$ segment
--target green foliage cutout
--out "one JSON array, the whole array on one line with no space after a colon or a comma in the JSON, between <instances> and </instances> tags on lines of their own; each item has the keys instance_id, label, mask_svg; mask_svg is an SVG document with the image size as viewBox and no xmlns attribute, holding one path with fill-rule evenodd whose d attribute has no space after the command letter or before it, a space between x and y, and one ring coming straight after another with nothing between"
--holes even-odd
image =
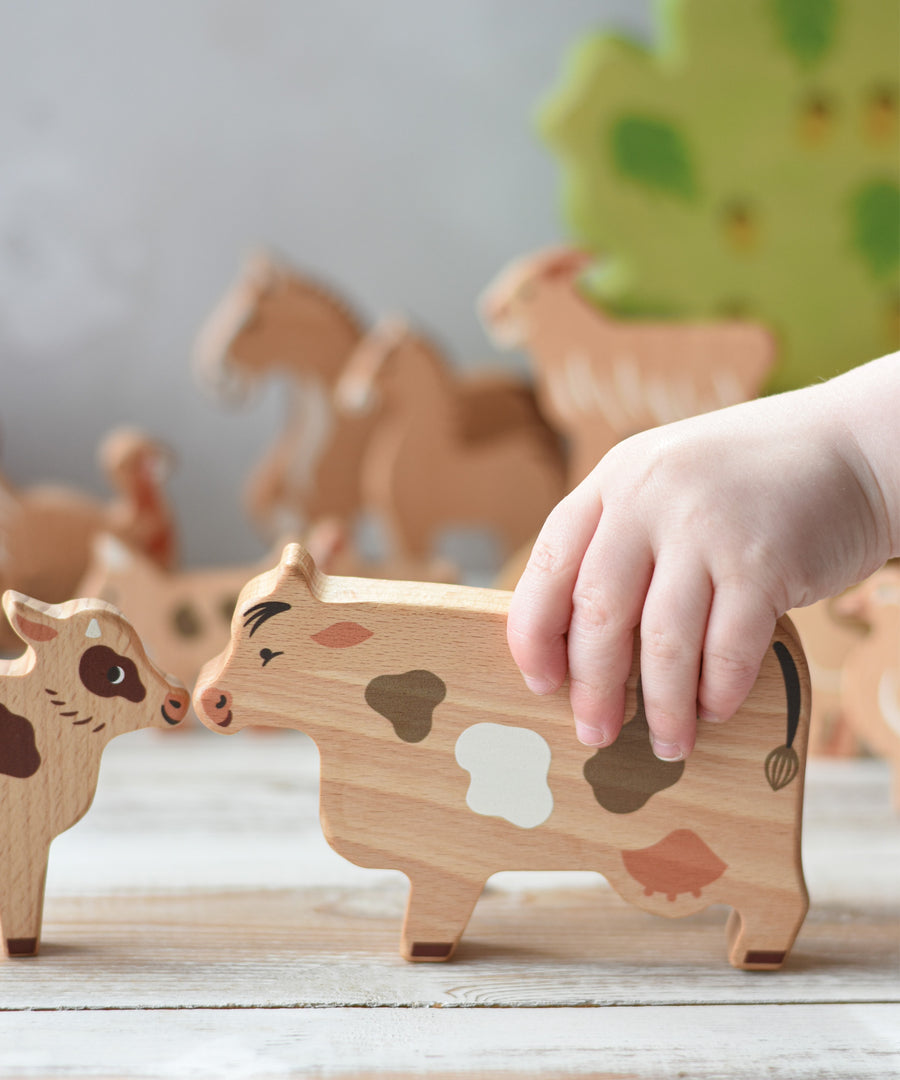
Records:
<instances>
[{"instance_id":1,"label":"green foliage cutout","mask_svg":"<svg viewBox=\"0 0 900 1080\"><path fill-rule=\"evenodd\" d=\"M611 127L610 152L622 176L683 198L691 199L695 193L693 170L687 149L679 130L671 124L654 118L630 115L621 117Z\"/></svg>"},{"instance_id":2,"label":"green foliage cutout","mask_svg":"<svg viewBox=\"0 0 900 1080\"><path fill-rule=\"evenodd\" d=\"M571 51L562 80L539 111L539 127L562 167L564 213L575 242L603 257L603 271L584 282L588 294L621 315L705 318L739 315L769 325L780 343L778 368L771 390L801 385L898 348L900 332L900 136L897 43L900 38L900 5L892 0L662 0L658 41L650 48L602 33L585 39Z\"/></svg>"}]
</instances>

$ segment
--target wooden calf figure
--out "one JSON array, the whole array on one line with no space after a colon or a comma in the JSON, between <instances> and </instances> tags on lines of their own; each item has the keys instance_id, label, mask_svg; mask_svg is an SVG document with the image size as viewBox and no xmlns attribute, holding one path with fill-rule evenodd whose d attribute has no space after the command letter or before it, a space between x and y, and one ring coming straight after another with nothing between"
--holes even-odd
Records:
<instances>
[{"instance_id":1,"label":"wooden calf figure","mask_svg":"<svg viewBox=\"0 0 900 1080\"><path fill-rule=\"evenodd\" d=\"M50 841L81 819L93 800L103 747L116 735L150 726L165 728L179 723L187 713L190 698L184 689L171 684L149 661L134 630L114 608L99 600L78 600L51 606L8 590L2 600L9 622L29 648L20 658L0 662L0 798L3 810L0 828L0 922L5 950L8 956L34 955L38 952Z\"/></svg>"},{"instance_id":2,"label":"wooden calf figure","mask_svg":"<svg viewBox=\"0 0 900 1080\"><path fill-rule=\"evenodd\" d=\"M527 691L505 643L508 592L455 586L325 577L298 545L288 545L279 566L247 584L235 611L231 647L202 670L193 698L198 715L211 728L231 733L251 723L303 729L317 742L321 763L320 805L323 828L331 847L358 865L400 869L412 881L400 951L409 960L444 960L452 954L488 876L509 869L589 869L601 871L623 898L650 912L681 917L716 902L730 903L729 959L738 968L779 968L806 914L808 902L800 860L800 830L809 705L809 673L791 622L781 620L757 682L739 716L725 725L705 725L689 761L664 764L651 753L638 680L637 653L628 685L626 726L612 747L594 751L577 742L566 689L541 699Z\"/></svg>"}]
</instances>

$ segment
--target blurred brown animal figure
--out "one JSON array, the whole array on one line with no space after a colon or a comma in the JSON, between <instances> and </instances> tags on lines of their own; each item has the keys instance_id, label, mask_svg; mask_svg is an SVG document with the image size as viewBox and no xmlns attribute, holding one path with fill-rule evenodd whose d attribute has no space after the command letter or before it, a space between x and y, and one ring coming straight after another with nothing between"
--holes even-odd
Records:
<instances>
[{"instance_id":1,"label":"blurred brown animal figure","mask_svg":"<svg viewBox=\"0 0 900 1080\"><path fill-rule=\"evenodd\" d=\"M379 516L392 538L394 556L422 561L433 555L441 529L476 525L490 530L499 541L504 556L532 535L564 492L564 463L559 441L538 412L531 390L519 380L498 374L461 379L433 343L398 319L387 319L367 335L350 358L335 393L340 407L372 414L376 419L364 459L361 484L363 504Z\"/></svg>"},{"instance_id":2,"label":"blurred brown animal figure","mask_svg":"<svg viewBox=\"0 0 900 1080\"><path fill-rule=\"evenodd\" d=\"M869 626L869 633L847 654L842 675L842 710L851 729L872 752L887 759L893 769L893 799L895 808L900 812L900 560L893 560L861 584L843 595L838 606L841 616L863 619Z\"/></svg>"},{"instance_id":3,"label":"blurred brown animal figure","mask_svg":"<svg viewBox=\"0 0 900 1080\"><path fill-rule=\"evenodd\" d=\"M73 598L91 557L92 539L100 532L110 532L167 568L174 564L176 543L174 519L163 486L172 462L172 453L161 443L134 429L115 429L102 442L98 452L99 461L116 496L107 503L81 492L56 485L39 485L20 490L0 477L0 590L10 588L50 603L58 603ZM20 647L20 641L3 618L0 622L0 650L10 651Z\"/></svg>"},{"instance_id":4,"label":"blurred brown animal figure","mask_svg":"<svg viewBox=\"0 0 900 1080\"><path fill-rule=\"evenodd\" d=\"M349 356L363 335L363 324L347 303L333 290L264 253L248 260L241 274L208 317L196 340L193 364L199 381L221 399L237 403L262 380L279 375L286 378L287 406L283 429L245 483L245 506L256 528L268 541L285 534L297 535L323 517L349 522L360 507L359 479L363 451L372 422L368 416L346 416L335 411L331 394Z\"/></svg>"},{"instance_id":5,"label":"blurred brown animal figure","mask_svg":"<svg viewBox=\"0 0 900 1080\"><path fill-rule=\"evenodd\" d=\"M499 347L526 349L533 360L539 404L547 417L570 442L569 490L582 480L614 444L639 431L756 397L775 361L774 339L759 325L737 322L680 323L676 321L628 321L611 318L581 294L577 281L593 260L591 256L566 248L540 252L517 260L500 273L481 298L480 311L488 333Z\"/></svg>"}]
</instances>

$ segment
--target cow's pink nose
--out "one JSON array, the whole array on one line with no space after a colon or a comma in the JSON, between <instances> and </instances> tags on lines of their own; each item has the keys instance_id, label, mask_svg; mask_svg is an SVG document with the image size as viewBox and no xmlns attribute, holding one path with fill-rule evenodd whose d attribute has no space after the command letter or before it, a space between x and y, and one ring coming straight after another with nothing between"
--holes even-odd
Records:
<instances>
[{"instance_id":1,"label":"cow's pink nose","mask_svg":"<svg viewBox=\"0 0 900 1080\"><path fill-rule=\"evenodd\" d=\"M169 691L161 711L166 722L174 726L182 721L186 716L190 703L190 696L186 690L172 687Z\"/></svg>"},{"instance_id":2,"label":"cow's pink nose","mask_svg":"<svg viewBox=\"0 0 900 1080\"><path fill-rule=\"evenodd\" d=\"M213 686L203 691L200 697L201 709L207 718L211 720L218 726L223 728L229 726L233 718L231 707L231 695Z\"/></svg>"}]
</instances>

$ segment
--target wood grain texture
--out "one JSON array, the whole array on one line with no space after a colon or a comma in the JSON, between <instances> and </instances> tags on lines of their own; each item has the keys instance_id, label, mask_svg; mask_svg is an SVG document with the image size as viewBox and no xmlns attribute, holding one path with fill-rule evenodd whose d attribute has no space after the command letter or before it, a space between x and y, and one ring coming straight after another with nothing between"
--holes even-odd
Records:
<instances>
[{"instance_id":1,"label":"wood grain texture","mask_svg":"<svg viewBox=\"0 0 900 1080\"><path fill-rule=\"evenodd\" d=\"M174 738L144 730L107 747L92 813L54 842L48 877L43 951L35 961L0 963L0 1077L346 1077L557 1077L561 1075L663 1077L894 1080L900 1052L900 831L889 807L889 767L881 760L812 761L805 789L804 864L812 905L790 957L777 976L739 972L720 962L725 910L717 906L677 921L661 920L623 903L598 875L585 873L501 873L492 878L452 964L409 965L393 951L406 893L400 874L354 867L326 846L316 819L319 765L314 743L295 732L274 732L264 738L223 739L199 728Z\"/></svg>"},{"instance_id":2,"label":"wood grain texture","mask_svg":"<svg viewBox=\"0 0 900 1080\"><path fill-rule=\"evenodd\" d=\"M736 910L729 924L729 960L738 967L779 967L808 908L798 849L810 691L802 651L789 621L781 622L755 687L734 724L706 726L688 763L663 764L651 753L639 689L638 648L627 689L626 732L606 751L585 749L575 738L566 689L540 699L527 691L506 647L504 622L510 594L486 589L324 577L299 545L288 545L279 567L248 584L236 609L231 648L203 671L195 691L195 709L209 727L235 732L248 723L300 728L314 737L322 758L321 819L331 846L361 866L398 868L412 881L400 948L407 959L438 960L451 956L488 876L503 869L599 869L626 900L656 914L683 916L714 903L728 903Z\"/></svg>"},{"instance_id":3,"label":"wood grain texture","mask_svg":"<svg viewBox=\"0 0 900 1080\"><path fill-rule=\"evenodd\" d=\"M900 1060L900 1005L881 1004L860 1006L781 1006L778 1010L723 1007L492 1010L476 1009L201 1010L144 1013L70 1012L0 1014L0 1077L134 1078L187 1077L233 1080L311 1076L342 1080L392 1077L397 1080L426 1075L433 1080L587 1077L597 1080L689 1077L693 1080L758 1080L762 1076L782 1080L893 1080Z\"/></svg>"}]
</instances>

